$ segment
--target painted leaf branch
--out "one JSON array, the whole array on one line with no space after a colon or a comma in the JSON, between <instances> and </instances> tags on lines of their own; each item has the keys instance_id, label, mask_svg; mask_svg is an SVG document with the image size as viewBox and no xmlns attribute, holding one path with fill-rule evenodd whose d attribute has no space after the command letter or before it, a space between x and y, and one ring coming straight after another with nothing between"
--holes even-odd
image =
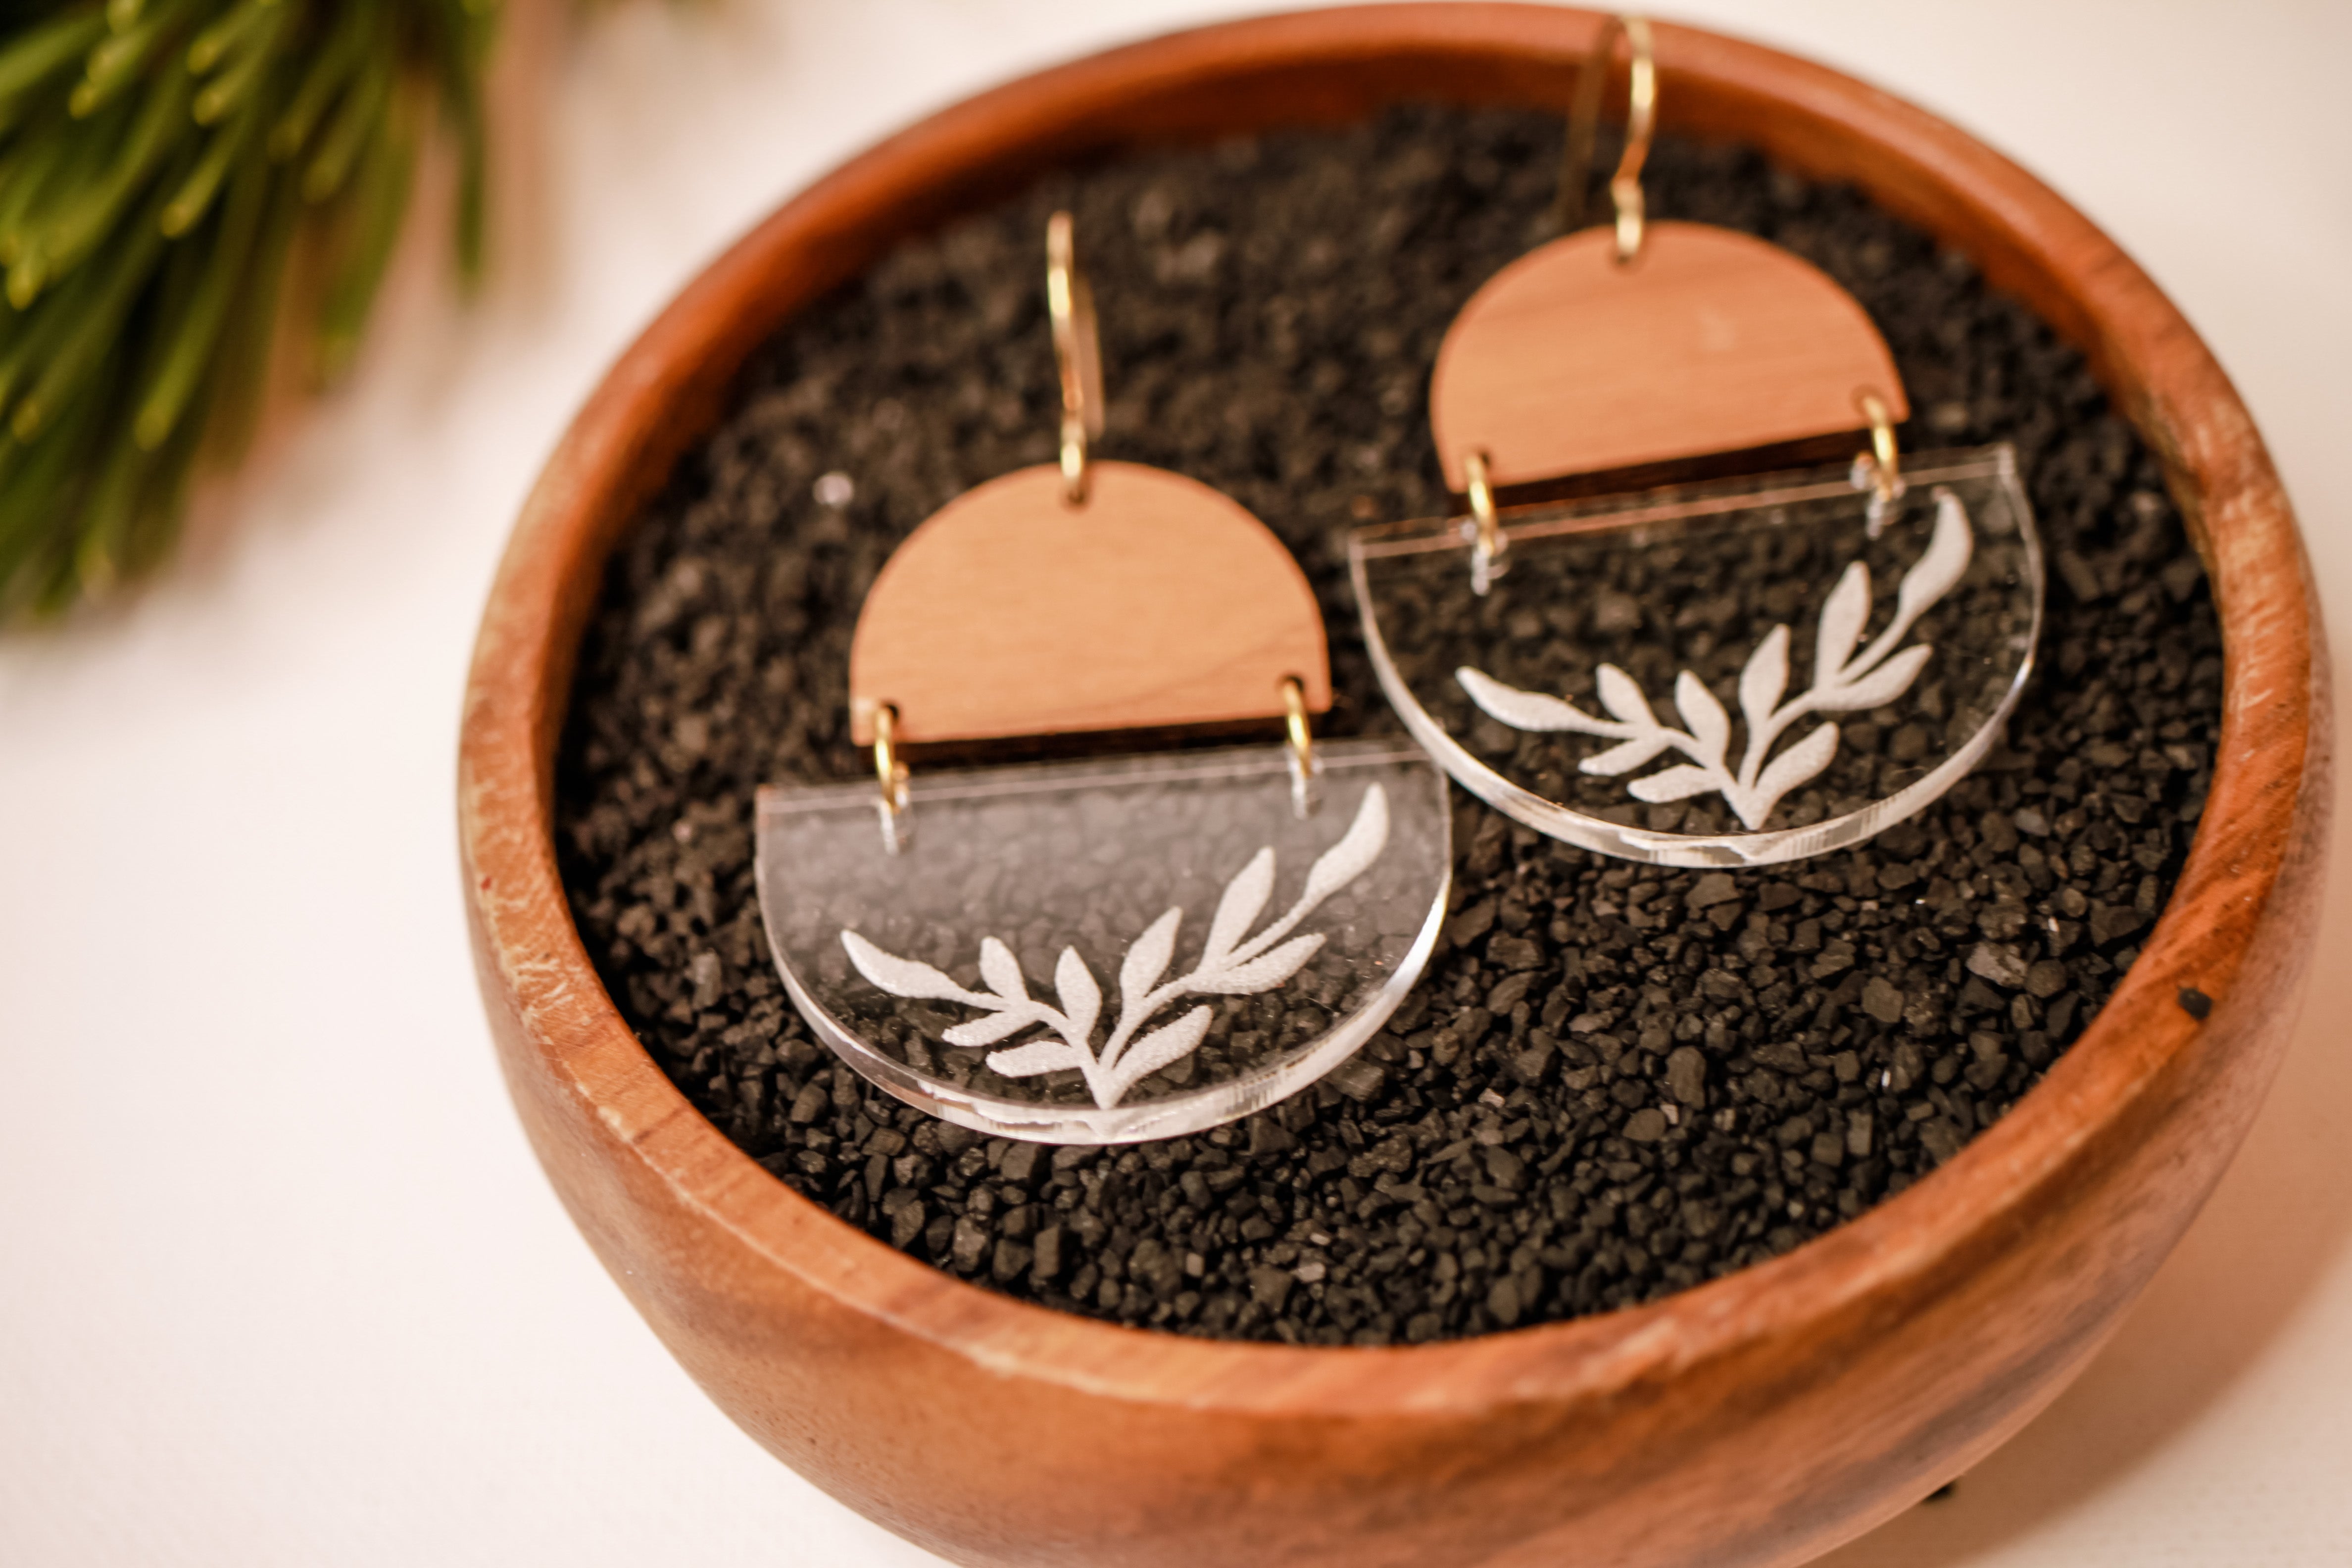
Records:
<instances>
[{"instance_id":1,"label":"painted leaf branch","mask_svg":"<svg viewBox=\"0 0 2352 1568\"><path fill-rule=\"evenodd\" d=\"M1610 777L1642 767L1671 749L1688 760L1633 781L1627 789L1636 799L1654 805L1718 792L1748 829L1760 828L1784 795L1821 773L1835 756L1840 731L1835 721L1822 723L1775 757L1774 747L1795 723L1810 715L1865 710L1888 704L1908 689L1933 652L1932 644L1900 645L1918 618L1958 583L1973 554L1973 535L1965 509L1950 489L1937 489L1932 541L1899 585L1895 614L1886 628L1857 652L1873 599L1867 566L1859 561L1849 563L1824 605L1817 635L1811 688L1788 700L1790 628L1778 625L1757 648L1742 672L1738 691L1746 743L1737 769L1729 764L1730 718L1718 698L1689 669L1679 673L1673 694L1681 729L1660 721L1637 682L1618 666L1602 664L1597 673L1599 697L1611 718L1591 715L1563 699L1521 690L1466 666L1456 676L1481 710L1521 731L1582 732L1619 742L1580 761L1580 772Z\"/></svg>"},{"instance_id":2,"label":"painted leaf branch","mask_svg":"<svg viewBox=\"0 0 2352 1568\"><path fill-rule=\"evenodd\" d=\"M1250 936L1274 889L1275 856L1271 847L1261 849L1227 884L1211 922L1198 963L1188 973L1166 981L1184 910L1171 907L1133 941L1119 965L1119 1014L1098 1050L1093 1041L1104 1002L1099 985L1074 947L1064 947L1055 966L1053 1004L1031 995L1017 958L995 935L982 938L977 963L984 991L970 991L933 966L888 954L855 931L844 930L841 939L852 963L867 981L895 996L952 1002L980 1010L982 1016L957 1025L941 1037L950 1046L985 1048L1040 1025L1046 1033L992 1053L987 1065L1008 1079L1076 1069L1101 1109L1112 1109L1139 1080L1191 1054L1205 1038L1214 1010L1203 1005L1148 1033L1139 1033L1159 1013L1183 997L1256 994L1286 984L1324 946L1323 933L1291 934L1308 914L1373 865L1386 846L1390 820L1383 789L1369 786L1349 828L1313 864L1299 897L1284 914Z\"/></svg>"}]
</instances>

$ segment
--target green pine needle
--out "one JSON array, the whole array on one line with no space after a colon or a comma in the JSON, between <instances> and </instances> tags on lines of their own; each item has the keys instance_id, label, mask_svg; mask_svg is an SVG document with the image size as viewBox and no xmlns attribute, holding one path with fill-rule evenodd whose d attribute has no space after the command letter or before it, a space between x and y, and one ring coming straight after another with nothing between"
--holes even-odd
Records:
<instances>
[{"instance_id":1,"label":"green pine needle","mask_svg":"<svg viewBox=\"0 0 2352 1568\"><path fill-rule=\"evenodd\" d=\"M483 230L483 74L498 0L85 0L39 6L0 3L0 620L57 614L133 578L169 552L199 459L236 456L257 417L290 264L303 256L309 363L321 379L341 373L354 355L405 215L420 149L437 120L459 154L457 243L465 276L478 272Z\"/></svg>"}]
</instances>

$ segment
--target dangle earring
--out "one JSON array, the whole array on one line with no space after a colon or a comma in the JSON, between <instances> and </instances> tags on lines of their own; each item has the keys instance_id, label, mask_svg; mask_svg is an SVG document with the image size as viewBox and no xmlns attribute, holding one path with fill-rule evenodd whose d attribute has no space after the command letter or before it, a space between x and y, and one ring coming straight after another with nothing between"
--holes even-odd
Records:
<instances>
[{"instance_id":1,"label":"dangle earring","mask_svg":"<svg viewBox=\"0 0 2352 1568\"><path fill-rule=\"evenodd\" d=\"M1092 299L1075 261L1070 216L1056 213L1048 227L1048 303L1062 391L1061 461L1011 472L963 494L925 521L885 563L861 609L849 664L851 735L873 752L876 780L857 786L767 786L758 795L758 884L764 923L786 988L820 1038L865 1078L938 1117L992 1134L1057 1143L1120 1143L1198 1131L1282 1100L1346 1060L1381 1027L1421 974L1444 917L1451 873L1445 778L1416 747L1395 742L1318 742L1311 723L1331 703L1325 628L1306 575L1265 524L1222 493L1171 471L1093 458L1104 406ZM1230 731L1261 726L1284 737L1273 743L942 771L908 764L910 752L1118 732Z\"/></svg>"},{"instance_id":2,"label":"dangle earring","mask_svg":"<svg viewBox=\"0 0 2352 1568\"><path fill-rule=\"evenodd\" d=\"M1954 784L1994 746L2029 673L2043 606L2041 547L2009 445L1898 457L1894 431L1908 410L1894 359L1861 304L1814 266L1759 238L1706 225L1648 220L1640 179L1655 121L1658 79L1646 22L1610 22L1580 75L1562 174L1560 237L1507 266L1477 291L1447 331L1431 379L1431 423L1448 488L1465 500L1459 517L1358 529L1349 542L1351 577L1374 668L1408 729L1465 788L1518 820L1571 844L1641 862L1733 868L1794 860L1854 844L1918 811ZM1614 222L1577 231L1604 83L1619 37L1631 54L1624 152L1611 183Z\"/></svg>"}]
</instances>

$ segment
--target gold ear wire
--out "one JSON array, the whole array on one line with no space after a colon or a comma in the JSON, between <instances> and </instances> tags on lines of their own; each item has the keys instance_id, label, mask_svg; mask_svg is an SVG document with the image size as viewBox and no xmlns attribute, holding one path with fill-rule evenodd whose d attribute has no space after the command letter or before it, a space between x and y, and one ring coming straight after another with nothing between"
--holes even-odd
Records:
<instances>
[{"instance_id":1,"label":"gold ear wire","mask_svg":"<svg viewBox=\"0 0 2352 1568\"><path fill-rule=\"evenodd\" d=\"M1097 321L1091 291L1076 260L1073 217L1067 211L1055 211L1047 226L1047 296L1062 399L1060 457L1066 502L1081 506L1087 497L1088 442L1100 437L1104 427L1101 359Z\"/></svg>"},{"instance_id":2,"label":"gold ear wire","mask_svg":"<svg viewBox=\"0 0 2352 1568\"><path fill-rule=\"evenodd\" d=\"M1617 258L1622 264L1638 257L1643 239L1645 209L1640 177L1654 132L1657 84L1651 30L1646 17L1626 15L1611 17L1603 26L1592 51L1580 70L1563 156L1562 175L1554 210L1559 233L1572 232L1582 225L1601 97L1619 37L1625 38L1629 51L1629 100L1625 145L1609 186L1614 208Z\"/></svg>"}]
</instances>

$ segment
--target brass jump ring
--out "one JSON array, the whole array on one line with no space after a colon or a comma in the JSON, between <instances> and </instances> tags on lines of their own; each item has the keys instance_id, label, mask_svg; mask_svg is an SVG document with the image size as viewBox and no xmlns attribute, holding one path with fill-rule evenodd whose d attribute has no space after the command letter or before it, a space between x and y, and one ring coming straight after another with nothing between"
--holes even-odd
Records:
<instances>
[{"instance_id":1,"label":"brass jump ring","mask_svg":"<svg viewBox=\"0 0 2352 1568\"><path fill-rule=\"evenodd\" d=\"M1633 14L1609 17L1580 70L1564 151L1561 179L1555 207L1556 227L1564 235L1582 226L1602 92L1619 37L1625 38L1629 52L1629 98L1625 145L1609 186L1613 204L1618 261L1630 262L1639 255L1644 237L1645 206L1640 176L1654 139L1657 92L1654 44L1648 19Z\"/></svg>"},{"instance_id":2,"label":"brass jump ring","mask_svg":"<svg viewBox=\"0 0 2352 1568\"><path fill-rule=\"evenodd\" d=\"M1501 575L1501 561L1508 548L1508 539L1501 528L1489 472L1489 455L1481 447L1466 452L1464 460L1466 489L1474 527L1473 553L1473 587L1477 595L1484 596L1495 577Z\"/></svg>"},{"instance_id":3,"label":"brass jump ring","mask_svg":"<svg viewBox=\"0 0 2352 1568\"><path fill-rule=\"evenodd\" d=\"M1888 404L1874 391L1864 387L1856 393L1855 405L1869 423L1872 449L1874 489L1881 500L1890 501L1901 494L1903 488L1895 434Z\"/></svg>"},{"instance_id":4,"label":"brass jump ring","mask_svg":"<svg viewBox=\"0 0 2352 1568\"><path fill-rule=\"evenodd\" d=\"M888 704L877 704L873 712L873 757L884 813L893 820L907 807L908 771L905 763L898 758L895 738L896 708Z\"/></svg>"},{"instance_id":5,"label":"brass jump ring","mask_svg":"<svg viewBox=\"0 0 2352 1568\"><path fill-rule=\"evenodd\" d=\"M1297 777L1312 778L1315 769L1314 747L1303 682L1297 677L1286 677L1281 684L1286 713L1286 733Z\"/></svg>"},{"instance_id":6,"label":"brass jump ring","mask_svg":"<svg viewBox=\"0 0 2352 1568\"><path fill-rule=\"evenodd\" d=\"M1074 220L1067 211L1056 211L1049 219L1047 229L1047 299L1061 394L1060 460L1066 502L1075 507L1087 500L1090 440L1100 438L1104 428L1101 359L1097 321L1091 291L1076 258Z\"/></svg>"}]
</instances>

